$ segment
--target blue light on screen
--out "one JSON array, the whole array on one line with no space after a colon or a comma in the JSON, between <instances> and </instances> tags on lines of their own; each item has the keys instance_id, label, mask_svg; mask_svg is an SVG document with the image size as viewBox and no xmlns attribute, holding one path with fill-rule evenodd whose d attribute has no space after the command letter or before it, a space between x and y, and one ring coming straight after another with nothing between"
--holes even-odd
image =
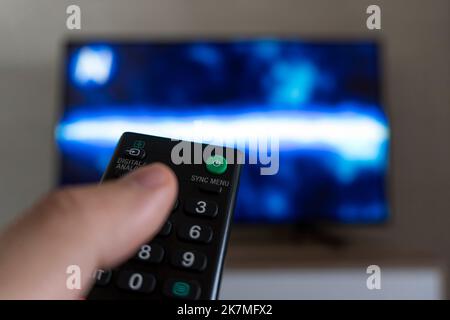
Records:
<instances>
[{"instance_id":1,"label":"blue light on screen","mask_svg":"<svg viewBox=\"0 0 450 320\"><path fill-rule=\"evenodd\" d=\"M179 114L175 115L164 115L142 114L138 116L128 115L126 111L120 112L92 115L88 117L80 116L70 117L60 124L56 130L56 134L59 141L70 141L87 144L98 144L114 147L122 133L126 131L162 136L171 138L201 142L206 132L208 140L220 140L226 137L232 141L243 142L249 141L254 135L266 141L272 136L278 138L284 149L296 149L300 148L331 151L348 160L371 161L377 161L383 146L388 140L388 131L386 125L382 120L369 115L347 111L338 113L334 112L308 112L302 111L292 112L252 113L236 115L218 115L192 114L183 116Z\"/></svg>"},{"instance_id":2,"label":"blue light on screen","mask_svg":"<svg viewBox=\"0 0 450 320\"><path fill-rule=\"evenodd\" d=\"M276 223L325 220L346 223L372 223L383 221L389 214L385 190L389 140L389 126L379 99L379 80L376 44L366 42L342 43L305 42L294 40L262 39L223 42L129 43L79 43L69 46L67 61L68 74L65 110L55 132L62 160L61 183L93 182L99 179L107 164L120 135L128 131L193 141L208 140L248 141L249 137L264 139L275 137L280 141L280 170L275 176L260 176L258 166L246 165L242 173L236 212L236 221L256 223L261 222Z\"/></svg>"},{"instance_id":3,"label":"blue light on screen","mask_svg":"<svg viewBox=\"0 0 450 320\"><path fill-rule=\"evenodd\" d=\"M106 84L111 75L113 66L114 58L112 49L110 47L102 45L97 45L95 46L87 46L80 49L73 59L73 70L71 75L74 82L80 86L98 85L98 86Z\"/></svg>"},{"instance_id":4,"label":"blue light on screen","mask_svg":"<svg viewBox=\"0 0 450 320\"><path fill-rule=\"evenodd\" d=\"M304 62L299 64L285 63L276 63L271 73L271 80L267 88L272 92L271 97L271 101L276 104L288 104L293 106L297 106L300 104L308 102L311 98L312 93L317 82L317 72L313 64Z\"/></svg>"}]
</instances>

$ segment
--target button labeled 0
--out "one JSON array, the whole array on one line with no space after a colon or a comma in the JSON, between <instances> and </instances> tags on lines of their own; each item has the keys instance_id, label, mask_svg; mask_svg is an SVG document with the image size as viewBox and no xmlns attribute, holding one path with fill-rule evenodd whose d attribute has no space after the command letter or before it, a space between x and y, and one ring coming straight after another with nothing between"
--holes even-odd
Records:
<instances>
[{"instance_id":1,"label":"button labeled 0","mask_svg":"<svg viewBox=\"0 0 450 320\"><path fill-rule=\"evenodd\" d=\"M118 277L118 281L117 283L118 287L125 290L138 292L143 293L149 293L153 291L155 287L156 283L156 278L152 275L147 273L135 272L128 270L121 272Z\"/></svg>"}]
</instances>

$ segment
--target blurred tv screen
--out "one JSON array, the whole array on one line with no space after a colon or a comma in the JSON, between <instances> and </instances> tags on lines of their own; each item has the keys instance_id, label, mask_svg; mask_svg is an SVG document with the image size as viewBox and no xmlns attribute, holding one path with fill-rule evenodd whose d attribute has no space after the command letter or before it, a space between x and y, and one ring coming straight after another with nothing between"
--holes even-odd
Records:
<instances>
[{"instance_id":1,"label":"blurred tv screen","mask_svg":"<svg viewBox=\"0 0 450 320\"><path fill-rule=\"evenodd\" d=\"M386 185L388 161L389 129L380 94L381 76L379 45L371 41L310 41L298 39L256 39L159 41L100 41L80 40L69 42L66 49L64 68L64 104L56 135L60 158L60 184L98 182L105 169L121 134L128 131L192 140L192 132L202 130L217 137L244 139L256 132L261 135L276 135L279 140L279 167L276 175L261 175L261 165L245 165L241 177L235 215L235 220L243 223L301 223L330 222L363 224L383 222L389 215Z\"/></svg>"}]
</instances>

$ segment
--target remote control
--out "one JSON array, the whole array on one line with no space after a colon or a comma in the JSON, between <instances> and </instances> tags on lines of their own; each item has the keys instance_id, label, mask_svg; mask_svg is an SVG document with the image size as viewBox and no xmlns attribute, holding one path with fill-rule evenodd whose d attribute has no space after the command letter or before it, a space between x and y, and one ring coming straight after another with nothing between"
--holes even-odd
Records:
<instances>
[{"instance_id":1,"label":"remote control","mask_svg":"<svg viewBox=\"0 0 450 320\"><path fill-rule=\"evenodd\" d=\"M94 276L96 282L87 299L154 299L175 298L192 300L201 299L217 299L219 290L222 270L233 213L243 153L238 150L220 147L221 154L210 152L211 146L205 144L195 143L127 132L123 134L101 181L116 179L139 167L156 162L162 162L171 168L177 176L179 185L179 193L169 218L156 237L149 243L142 244L133 257L114 270L97 270ZM180 159L173 161L173 156L183 156L184 162L180 164Z\"/></svg>"}]
</instances>

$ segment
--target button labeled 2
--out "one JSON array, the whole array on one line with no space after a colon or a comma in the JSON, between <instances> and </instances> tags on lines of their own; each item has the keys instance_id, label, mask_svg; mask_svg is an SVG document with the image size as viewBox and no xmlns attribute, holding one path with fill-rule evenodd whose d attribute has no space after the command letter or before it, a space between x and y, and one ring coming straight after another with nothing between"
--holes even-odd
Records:
<instances>
[{"instance_id":1,"label":"button labeled 2","mask_svg":"<svg viewBox=\"0 0 450 320\"><path fill-rule=\"evenodd\" d=\"M200 199L190 199L186 201L185 205L185 209L187 213L191 215L196 216L214 217L217 215L218 211L218 207L216 203L211 201L208 201Z\"/></svg>"},{"instance_id":2,"label":"button labeled 2","mask_svg":"<svg viewBox=\"0 0 450 320\"><path fill-rule=\"evenodd\" d=\"M205 255L196 251L186 250L178 250L172 258L172 264L177 267L185 269L189 269L199 271L205 270L207 263L207 259Z\"/></svg>"},{"instance_id":3,"label":"button labeled 2","mask_svg":"<svg viewBox=\"0 0 450 320\"><path fill-rule=\"evenodd\" d=\"M212 241L213 233L211 227L201 224L190 224L182 226L178 230L178 237L181 239L194 242L208 243Z\"/></svg>"}]
</instances>

